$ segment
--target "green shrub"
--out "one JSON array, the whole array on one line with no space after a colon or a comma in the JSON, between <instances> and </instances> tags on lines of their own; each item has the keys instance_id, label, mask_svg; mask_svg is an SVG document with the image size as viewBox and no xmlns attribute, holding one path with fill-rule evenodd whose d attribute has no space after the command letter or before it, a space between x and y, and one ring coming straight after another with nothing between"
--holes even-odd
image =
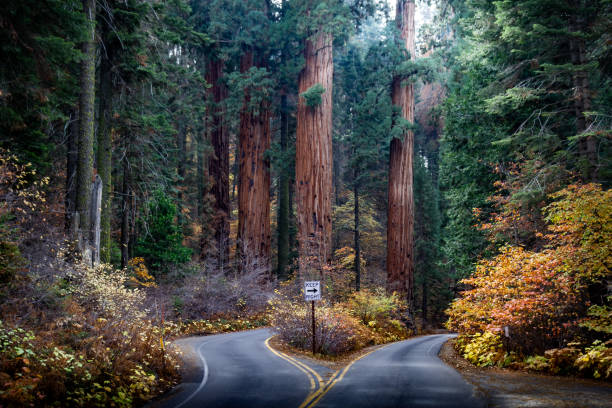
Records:
<instances>
[{"instance_id":1,"label":"green shrub","mask_svg":"<svg viewBox=\"0 0 612 408\"><path fill-rule=\"evenodd\" d=\"M10 242L0 240L0 284L5 284L10 282L14 278L16 273L25 263L17 245Z\"/></svg>"},{"instance_id":2,"label":"green shrub","mask_svg":"<svg viewBox=\"0 0 612 408\"><path fill-rule=\"evenodd\" d=\"M583 373L594 377L595 378L604 378L608 379L612 378L612 340L604 343L600 341L595 341L591 346L586 348L584 353L581 354L574 362L576 368Z\"/></svg>"},{"instance_id":3,"label":"green shrub","mask_svg":"<svg viewBox=\"0 0 612 408\"><path fill-rule=\"evenodd\" d=\"M350 315L358 318L363 325L373 332L372 336L377 344L386 343L392 341L397 341L408 337L408 330L404 322L407 315L407 307L405 303L400 300L397 294L387 295L384 289L380 288L378 290L372 291L366 289L353 293L343 305Z\"/></svg>"},{"instance_id":4,"label":"green shrub","mask_svg":"<svg viewBox=\"0 0 612 408\"><path fill-rule=\"evenodd\" d=\"M347 303L347 305L352 315L360 319L364 325L369 325L379 319L384 319L389 317L391 312L397 307L397 295L387 296L383 290L381 289L375 292L365 289L353 294Z\"/></svg>"},{"instance_id":5,"label":"green shrub","mask_svg":"<svg viewBox=\"0 0 612 408\"><path fill-rule=\"evenodd\" d=\"M608 335L612 334L612 307L605 305L593 305L587 310L588 317L584 319L580 326L599 333L603 333ZM607 297L608 304L612 303L612 297Z\"/></svg>"},{"instance_id":6,"label":"green shrub","mask_svg":"<svg viewBox=\"0 0 612 408\"><path fill-rule=\"evenodd\" d=\"M0 382L2 386L0 393L0 406L34 406L41 407L60 406L83 407L106 407L110 406L129 407L148 400L169 387L177 377L178 355L168 350L164 350L160 343L161 329L141 320L125 323L111 322L105 319L88 322L91 327L88 331L82 331L83 324L73 322L61 330L56 330L53 335L35 333L18 327L8 327L0 321ZM67 345L61 340L74 337L73 344Z\"/></svg>"},{"instance_id":7,"label":"green shrub","mask_svg":"<svg viewBox=\"0 0 612 408\"><path fill-rule=\"evenodd\" d=\"M550 362L546 357L537 355L538 356L530 356L525 359L526 368L536 371L547 371L550 367Z\"/></svg>"},{"instance_id":8,"label":"green shrub","mask_svg":"<svg viewBox=\"0 0 612 408\"><path fill-rule=\"evenodd\" d=\"M205 319L174 322L170 321L166 321L164 326L165 334L169 336L179 336L202 335L206 335L247 330L268 326L269 322L267 316L263 315L256 316L255 315L247 318L229 319L220 318L212 320Z\"/></svg>"}]
</instances>

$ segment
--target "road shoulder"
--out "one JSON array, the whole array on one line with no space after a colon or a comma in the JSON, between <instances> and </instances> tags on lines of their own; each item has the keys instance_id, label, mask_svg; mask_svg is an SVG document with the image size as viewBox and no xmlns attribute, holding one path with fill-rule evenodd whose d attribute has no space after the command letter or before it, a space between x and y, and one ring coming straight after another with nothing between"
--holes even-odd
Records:
<instances>
[{"instance_id":1,"label":"road shoulder","mask_svg":"<svg viewBox=\"0 0 612 408\"><path fill-rule=\"evenodd\" d=\"M457 354L452 345L454 340L449 340L441 348L439 356L445 363L460 372L465 379L476 387L486 397L489 408L508 408L531 407L562 408L612 408L612 384L588 379L543 375L507 369L501 369L493 367L476 367Z\"/></svg>"}]
</instances>

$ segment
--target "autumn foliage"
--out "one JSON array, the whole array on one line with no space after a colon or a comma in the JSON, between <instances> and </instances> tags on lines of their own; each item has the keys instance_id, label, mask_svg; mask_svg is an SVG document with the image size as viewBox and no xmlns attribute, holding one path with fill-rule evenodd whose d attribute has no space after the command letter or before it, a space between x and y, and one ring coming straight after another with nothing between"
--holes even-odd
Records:
<instances>
[{"instance_id":1,"label":"autumn foliage","mask_svg":"<svg viewBox=\"0 0 612 408\"><path fill-rule=\"evenodd\" d=\"M327 301L317 302L315 313L316 319L316 353L328 356L337 356L357 350L367 346L405 339L409 334L406 324L402 319L405 315L407 307L397 294L387 295L383 289L373 290L364 289L347 296L346 300L333 302ZM271 322L282 341L289 345L302 350L311 350L312 346L311 311L309 302L303 302L303 294L292 297L287 295L286 286L275 293L277 297L270 302L270 310Z\"/></svg>"},{"instance_id":2,"label":"autumn foliage","mask_svg":"<svg viewBox=\"0 0 612 408\"><path fill-rule=\"evenodd\" d=\"M566 350L569 344L580 347L568 359L579 370L584 370L586 355L596 355L593 351L595 346L601 355L609 355L601 341L587 349L591 340L603 340L610 333L608 300L601 289L605 280L609 278L612 265L612 256L609 244L612 240L612 190L603 191L598 184L571 185L549 196L553 203L543 208L547 229L536 234L546 243L541 250L529 250L517 245L504 245L495 257L478 262L474 275L460 282L467 288L448 310L448 327L464 335L462 351L477 362L480 354L471 351L476 343L482 342L483 336L500 342L504 338L504 349L517 355L545 354L548 367L555 366L553 356L565 355L569 352L553 352L552 350ZM496 362L509 356L501 352ZM504 327L508 329L509 337L505 338ZM603 363L612 366L612 358Z\"/></svg>"}]
</instances>

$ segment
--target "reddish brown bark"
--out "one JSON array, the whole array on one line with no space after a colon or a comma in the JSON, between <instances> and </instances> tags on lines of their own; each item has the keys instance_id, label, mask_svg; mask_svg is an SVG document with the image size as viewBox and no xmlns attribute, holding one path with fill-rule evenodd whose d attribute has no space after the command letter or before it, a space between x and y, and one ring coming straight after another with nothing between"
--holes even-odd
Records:
<instances>
[{"instance_id":1,"label":"reddish brown bark","mask_svg":"<svg viewBox=\"0 0 612 408\"><path fill-rule=\"evenodd\" d=\"M333 66L332 35L320 33L314 40L307 40L304 53L305 59L305 66L299 77L299 94L303 93L319 82L325 89L320 105L313 107L307 106L303 97L299 98L297 110L296 153L296 172L298 237L300 258L309 257L317 258L320 263L324 263L330 258L331 240L332 156L332 88Z\"/></svg>"},{"instance_id":2,"label":"reddish brown bark","mask_svg":"<svg viewBox=\"0 0 612 408\"><path fill-rule=\"evenodd\" d=\"M271 239L270 216L270 163L265 157L265 152L270 146L270 108L268 100L262 99L254 109L249 89L245 89L243 106L240 117L239 148L240 153L239 162L239 220L238 241L243 271L254 269L270 271L270 248ZM245 72L254 66L252 52L246 52L241 61L241 72Z\"/></svg>"},{"instance_id":3,"label":"reddish brown bark","mask_svg":"<svg viewBox=\"0 0 612 408\"><path fill-rule=\"evenodd\" d=\"M403 294L411 302L413 289L413 275L414 261L413 257L414 225L413 174L413 155L414 135L412 131L407 131L402 139L393 139L390 148L390 158L388 198L387 259L387 287L389 292L396 291ZM412 59L415 55L415 38L414 19L415 5L413 0L398 0L396 18L401 37ZM395 77L392 86L392 103L401 108L402 117L410 122L414 122L414 88L412 84L404 82L402 77Z\"/></svg>"},{"instance_id":4,"label":"reddish brown bark","mask_svg":"<svg viewBox=\"0 0 612 408\"><path fill-rule=\"evenodd\" d=\"M217 253L217 260L221 269L228 262L229 256L229 240L230 234L229 219L230 211L229 188L229 139L227 130L224 120L224 111L222 104L228 93L227 89L222 80L224 64L222 60L215 59L208 62L205 79L212 86L208 89L209 99L213 110L209 113L208 134L213 150L213 154L209 159L209 174L212 179L212 187L210 192L214 198L214 207L213 228L215 232L215 237Z\"/></svg>"}]
</instances>

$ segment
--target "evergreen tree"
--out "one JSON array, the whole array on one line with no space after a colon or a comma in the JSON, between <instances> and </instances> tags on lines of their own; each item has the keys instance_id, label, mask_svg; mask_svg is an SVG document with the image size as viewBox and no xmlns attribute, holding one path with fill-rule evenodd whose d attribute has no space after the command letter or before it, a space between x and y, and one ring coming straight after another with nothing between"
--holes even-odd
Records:
<instances>
[{"instance_id":1,"label":"evergreen tree","mask_svg":"<svg viewBox=\"0 0 612 408\"><path fill-rule=\"evenodd\" d=\"M362 57L362 51L353 46L349 46L345 54L339 60L337 74L338 80L337 104L342 106L344 112L338 113L339 121L344 125L335 131L341 133L337 137L348 149L349 158L346 164L346 178L353 193L353 224L355 259L354 263L356 290L360 290L361 282L361 261L362 257L360 234L360 197L372 197L385 188L382 182L386 177L387 149L391 127L392 110L390 97L388 93L392 72L384 51L394 46L392 42L386 43L371 44Z\"/></svg>"},{"instance_id":2,"label":"evergreen tree","mask_svg":"<svg viewBox=\"0 0 612 408\"><path fill-rule=\"evenodd\" d=\"M139 219L139 223L143 231L145 231L139 239L135 249L135 255L143 257L147 263L152 269L158 273L165 272L169 266L188 262L191 258L191 250L182 245L183 235L180 227L177 223L176 205L161 191L156 190Z\"/></svg>"},{"instance_id":3,"label":"evergreen tree","mask_svg":"<svg viewBox=\"0 0 612 408\"><path fill-rule=\"evenodd\" d=\"M78 96L78 85L77 74L72 68L78 64L81 55L77 46L85 37L87 27L80 1L27 1L3 1L0 7L0 58L3 62L0 67L0 146L13 152L43 171L48 171L52 165L57 146L61 144L65 135L65 124L74 122L73 108Z\"/></svg>"}]
</instances>

